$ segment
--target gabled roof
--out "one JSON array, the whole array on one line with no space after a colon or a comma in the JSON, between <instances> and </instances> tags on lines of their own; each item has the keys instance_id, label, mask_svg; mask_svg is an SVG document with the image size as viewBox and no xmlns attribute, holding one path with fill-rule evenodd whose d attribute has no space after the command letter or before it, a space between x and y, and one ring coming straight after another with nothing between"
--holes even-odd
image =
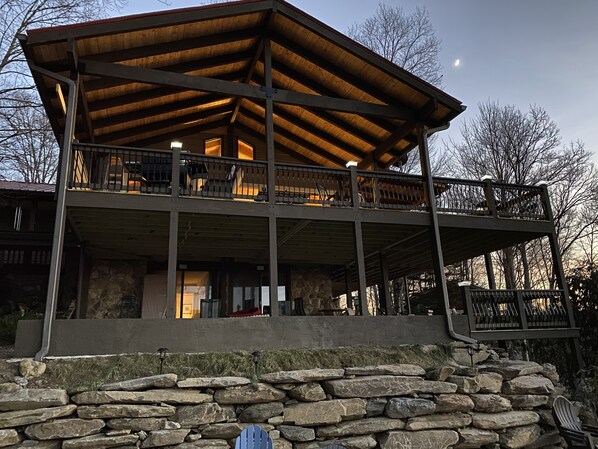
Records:
<instances>
[{"instance_id":1,"label":"gabled roof","mask_svg":"<svg viewBox=\"0 0 598 449\"><path fill-rule=\"evenodd\" d=\"M163 71L224 80L258 86L264 86L263 39L268 36L272 43L273 88L282 90L388 106L401 113L388 117L351 113L337 109L325 110L279 102L275 103L275 139L278 148L322 165L339 166L350 160L361 160L374 157L386 164L396 161L416 145L414 129L417 120L423 120L429 128L446 124L464 109L461 102L397 66L282 0L247 0L237 2L137 15L29 31L21 41L29 63L69 76L73 67L84 73L86 61L156 69ZM82 76L77 132L79 140L112 145L141 146L232 124L256 138L264 138L264 101L211 91L205 92L138 82L113 75L112 77ZM62 134L64 116L56 91L56 82L45 76L33 74L56 135Z\"/></svg>"}]
</instances>

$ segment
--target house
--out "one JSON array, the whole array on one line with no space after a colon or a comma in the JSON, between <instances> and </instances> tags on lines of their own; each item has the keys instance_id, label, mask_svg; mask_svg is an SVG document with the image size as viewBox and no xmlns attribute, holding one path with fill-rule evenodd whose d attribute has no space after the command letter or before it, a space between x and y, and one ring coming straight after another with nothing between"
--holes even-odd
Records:
<instances>
[{"instance_id":1,"label":"house","mask_svg":"<svg viewBox=\"0 0 598 449\"><path fill-rule=\"evenodd\" d=\"M444 129L465 109L460 101L391 63L283 0L248 0L29 31L19 38L56 136L63 144L57 205L58 211L44 323L21 322L17 339L17 354L92 354L149 351L165 346L174 351L196 351L438 342L578 336L564 281L546 187L431 177L427 137ZM465 289L468 315L451 316L443 266L547 235L550 239L562 289L548 292L480 291ZM63 233L66 222L83 245L88 275L78 315L88 319L54 320ZM433 271L439 288L438 315L393 315L391 281L424 270ZM419 158L422 175L406 175L391 169L407 158ZM377 304L368 303L367 286L380 285ZM541 325L531 324L538 309L549 314ZM333 316L345 310L349 316Z\"/></svg>"},{"instance_id":2,"label":"house","mask_svg":"<svg viewBox=\"0 0 598 449\"><path fill-rule=\"evenodd\" d=\"M0 314L36 312L43 312L45 303L52 246L53 228L56 206L53 184L32 183L13 181L0 181ZM78 243L72 234L67 234L64 247L65 261L63 272L77 273L79 256ZM77 298L77 276L65 276L58 299L58 310L64 310L69 307L65 302L67 298Z\"/></svg>"}]
</instances>

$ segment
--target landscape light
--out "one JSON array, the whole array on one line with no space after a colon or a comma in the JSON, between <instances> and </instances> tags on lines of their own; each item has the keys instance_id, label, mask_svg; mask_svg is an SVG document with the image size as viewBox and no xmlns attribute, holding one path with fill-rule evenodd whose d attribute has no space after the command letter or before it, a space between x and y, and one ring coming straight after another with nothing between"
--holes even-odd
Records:
<instances>
[{"instance_id":1,"label":"landscape light","mask_svg":"<svg viewBox=\"0 0 598 449\"><path fill-rule=\"evenodd\" d=\"M171 144L171 149L182 149L183 143L179 141L172 141Z\"/></svg>"},{"instance_id":2,"label":"landscape light","mask_svg":"<svg viewBox=\"0 0 598 449\"><path fill-rule=\"evenodd\" d=\"M349 168L354 166L357 167L358 163L355 161L349 161L346 163L346 167Z\"/></svg>"},{"instance_id":3,"label":"landscape light","mask_svg":"<svg viewBox=\"0 0 598 449\"><path fill-rule=\"evenodd\" d=\"M169 349L164 347L160 348L156 351L159 353L160 361L160 369L159 373L162 374L163 372L163 363L167 353L169 352Z\"/></svg>"}]
</instances>

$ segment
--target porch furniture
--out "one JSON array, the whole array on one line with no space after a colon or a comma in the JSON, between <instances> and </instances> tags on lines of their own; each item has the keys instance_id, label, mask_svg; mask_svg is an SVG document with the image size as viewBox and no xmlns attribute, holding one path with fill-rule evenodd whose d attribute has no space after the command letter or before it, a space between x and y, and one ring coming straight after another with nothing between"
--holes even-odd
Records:
<instances>
[{"instance_id":1,"label":"porch furniture","mask_svg":"<svg viewBox=\"0 0 598 449\"><path fill-rule=\"evenodd\" d=\"M256 425L251 425L242 431L239 437L237 437L235 444L235 449L273 449L273 443L267 432Z\"/></svg>"},{"instance_id":2,"label":"porch furniture","mask_svg":"<svg viewBox=\"0 0 598 449\"><path fill-rule=\"evenodd\" d=\"M263 315L262 311L257 307L251 307L253 308L241 309L239 310L228 314L228 317L241 317L256 316Z\"/></svg>"},{"instance_id":3,"label":"porch furniture","mask_svg":"<svg viewBox=\"0 0 598 449\"><path fill-rule=\"evenodd\" d=\"M233 194L241 190L241 185L243 177L243 171L241 167L237 168L234 164L230 167L230 170L224 178L211 178L208 172L207 180L204 183L201 189L202 195L212 197L233 198Z\"/></svg>"},{"instance_id":4,"label":"porch furniture","mask_svg":"<svg viewBox=\"0 0 598 449\"><path fill-rule=\"evenodd\" d=\"M583 425L578 417L580 409L572 404L569 400L562 396L558 396L553 403L553 407L552 414L558 429L570 448L582 448L593 449L595 446L593 439L598 437L598 428L589 426Z\"/></svg>"}]
</instances>

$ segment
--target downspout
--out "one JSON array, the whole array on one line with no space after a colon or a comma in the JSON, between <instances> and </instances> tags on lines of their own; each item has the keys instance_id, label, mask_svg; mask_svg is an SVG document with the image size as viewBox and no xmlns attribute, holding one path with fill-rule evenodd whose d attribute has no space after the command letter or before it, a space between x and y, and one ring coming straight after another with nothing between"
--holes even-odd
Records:
<instances>
[{"instance_id":1,"label":"downspout","mask_svg":"<svg viewBox=\"0 0 598 449\"><path fill-rule=\"evenodd\" d=\"M439 270L440 278L436 284L441 286L447 327L449 334L453 339L464 342L468 344L478 344L477 340L467 336L458 333L454 330L448 292L444 270L444 262L441 250L439 256L440 260L438 261L441 269ZM430 201L430 208L432 219L433 230L437 245L441 248L441 242L437 217L436 204L434 200L434 187L430 164L428 155L426 158L426 169L427 173L426 180ZM422 129L422 138L425 149L419 149L424 151L428 154L428 137L437 132L446 130L450 127L450 123L436 128L426 129Z\"/></svg>"},{"instance_id":2,"label":"downspout","mask_svg":"<svg viewBox=\"0 0 598 449\"><path fill-rule=\"evenodd\" d=\"M56 188L58 194L53 236L51 260L43 328L41 349L35 354L35 360L42 361L49 352L52 329L53 325L59 287L66 219L65 201L67 186L67 174L70 164L77 106L78 86L78 77L75 81L37 66L29 62L31 70L68 85L69 90L65 129L61 151L62 155L58 182Z\"/></svg>"}]
</instances>

